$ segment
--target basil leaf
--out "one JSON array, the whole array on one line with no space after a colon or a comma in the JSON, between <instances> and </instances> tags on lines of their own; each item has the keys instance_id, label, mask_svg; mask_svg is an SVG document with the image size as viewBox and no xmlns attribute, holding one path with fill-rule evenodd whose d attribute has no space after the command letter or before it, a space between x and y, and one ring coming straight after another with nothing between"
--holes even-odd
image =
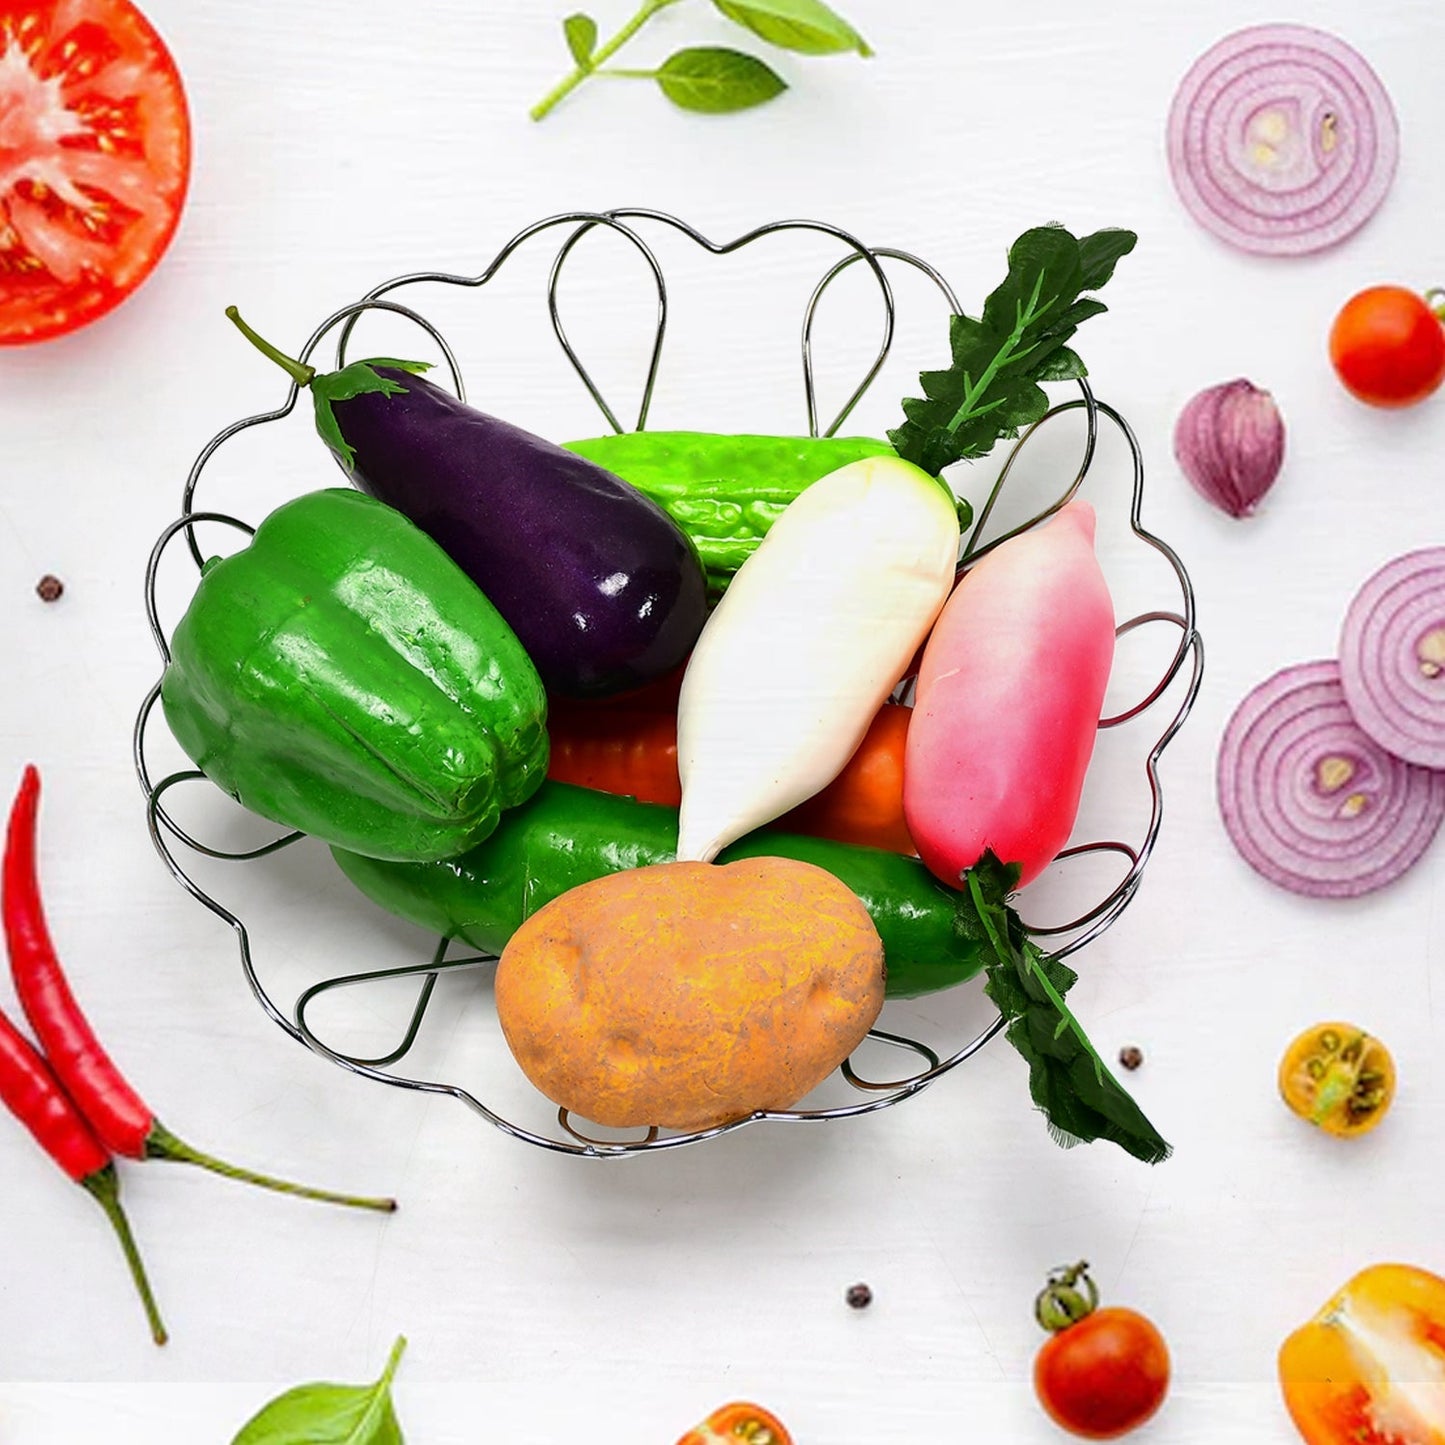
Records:
<instances>
[{"instance_id":1,"label":"basil leaf","mask_svg":"<svg viewBox=\"0 0 1445 1445\"><path fill-rule=\"evenodd\" d=\"M598 33L596 22L589 16L583 13L577 13L567 17L563 23L564 33L568 47L573 59L579 67L590 68L591 59L597 45Z\"/></svg>"},{"instance_id":2,"label":"basil leaf","mask_svg":"<svg viewBox=\"0 0 1445 1445\"><path fill-rule=\"evenodd\" d=\"M714 0L715 7L724 15L771 44L801 53L817 55L855 52L866 57L874 53L854 28L819 0Z\"/></svg>"},{"instance_id":3,"label":"basil leaf","mask_svg":"<svg viewBox=\"0 0 1445 1445\"><path fill-rule=\"evenodd\" d=\"M679 51L667 59L656 73L657 82L669 99L682 108L705 113L729 113L756 106L774 98L788 87L765 63L752 56L726 48L710 47L691 47Z\"/></svg>"},{"instance_id":4,"label":"basil leaf","mask_svg":"<svg viewBox=\"0 0 1445 1445\"><path fill-rule=\"evenodd\" d=\"M231 1445L339 1445L406 1445L391 1400L391 1383L406 1342L404 1337L398 1337L382 1376L373 1385L353 1386L319 1383L296 1387L269 1403L243 1427Z\"/></svg>"}]
</instances>

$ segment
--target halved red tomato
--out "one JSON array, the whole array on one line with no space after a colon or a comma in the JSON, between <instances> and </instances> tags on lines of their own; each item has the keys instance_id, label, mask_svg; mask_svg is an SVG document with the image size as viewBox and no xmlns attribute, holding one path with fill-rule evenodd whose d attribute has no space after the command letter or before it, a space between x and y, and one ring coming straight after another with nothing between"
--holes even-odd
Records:
<instances>
[{"instance_id":1,"label":"halved red tomato","mask_svg":"<svg viewBox=\"0 0 1445 1445\"><path fill-rule=\"evenodd\" d=\"M169 244L180 218L190 174L190 125L184 90L173 57L149 23L128 0L0 0L0 344L20 344L62 335L99 318L131 294L152 271Z\"/></svg>"},{"instance_id":2,"label":"halved red tomato","mask_svg":"<svg viewBox=\"0 0 1445 1445\"><path fill-rule=\"evenodd\" d=\"M750 1402L732 1402L717 1409L679 1441L677 1445L792 1445L791 1437L779 1421L769 1412Z\"/></svg>"}]
</instances>

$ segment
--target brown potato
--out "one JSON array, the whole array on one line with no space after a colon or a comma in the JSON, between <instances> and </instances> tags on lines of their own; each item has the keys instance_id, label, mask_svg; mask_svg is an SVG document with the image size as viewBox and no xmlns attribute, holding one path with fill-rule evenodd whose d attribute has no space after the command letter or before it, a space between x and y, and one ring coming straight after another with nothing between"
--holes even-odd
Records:
<instances>
[{"instance_id":1,"label":"brown potato","mask_svg":"<svg viewBox=\"0 0 1445 1445\"><path fill-rule=\"evenodd\" d=\"M840 880L812 864L763 856L721 865L677 861L608 875L575 887L542 908L513 934L496 972L496 1005L505 1037L522 1070L544 1095L582 1117L602 1125L702 1129L764 1109L788 1107L825 1079L864 1038L884 1003L884 967L881 941L865 907Z\"/></svg>"}]
</instances>

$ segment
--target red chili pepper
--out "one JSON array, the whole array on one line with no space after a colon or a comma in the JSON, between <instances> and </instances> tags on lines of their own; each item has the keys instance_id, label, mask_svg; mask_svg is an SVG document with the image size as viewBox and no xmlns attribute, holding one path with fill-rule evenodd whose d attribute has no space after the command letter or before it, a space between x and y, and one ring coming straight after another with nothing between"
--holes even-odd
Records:
<instances>
[{"instance_id":1,"label":"red chili pepper","mask_svg":"<svg viewBox=\"0 0 1445 1445\"><path fill-rule=\"evenodd\" d=\"M119 1201L119 1181L111 1155L66 1096L50 1068L28 1040L0 1012L0 1099L72 1180L80 1184L97 1200L116 1232L138 1290L156 1343L164 1345L167 1336L127 1219Z\"/></svg>"},{"instance_id":2,"label":"red chili pepper","mask_svg":"<svg viewBox=\"0 0 1445 1445\"><path fill-rule=\"evenodd\" d=\"M333 1193L281 1180L232 1165L192 1148L166 1129L109 1058L75 1000L51 940L41 899L36 864L36 838L40 777L35 767L27 766L12 808L5 847L0 904L17 995L60 1084L103 1144L116 1154L136 1159L160 1158L194 1164L233 1179L305 1198L384 1211L395 1210L395 1201Z\"/></svg>"}]
</instances>

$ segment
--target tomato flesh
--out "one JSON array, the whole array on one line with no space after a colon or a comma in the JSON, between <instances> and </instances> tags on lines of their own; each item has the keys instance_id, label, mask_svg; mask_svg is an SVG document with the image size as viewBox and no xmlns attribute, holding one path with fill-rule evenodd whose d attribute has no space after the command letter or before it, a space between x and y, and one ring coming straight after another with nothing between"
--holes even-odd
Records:
<instances>
[{"instance_id":1,"label":"tomato flesh","mask_svg":"<svg viewBox=\"0 0 1445 1445\"><path fill-rule=\"evenodd\" d=\"M1283 1099L1295 1113L1330 1134L1347 1138L1367 1132L1380 1122L1393 1100L1396 1075L1393 1061L1386 1047L1359 1027L1342 1021L1316 1025L1293 1040L1280 1063L1278 1082Z\"/></svg>"},{"instance_id":2,"label":"tomato flesh","mask_svg":"<svg viewBox=\"0 0 1445 1445\"><path fill-rule=\"evenodd\" d=\"M190 126L184 91L172 57L145 18L126 0L0 0L0 345L37 341L69 332L105 314L132 293L152 271L174 235L186 194L190 168Z\"/></svg>"},{"instance_id":3,"label":"tomato flesh","mask_svg":"<svg viewBox=\"0 0 1445 1445\"><path fill-rule=\"evenodd\" d=\"M1445 1279L1408 1265L1375 1265L1356 1276L1307 1324L1288 1337L1280 1351L1279 1372L1287 1409L1307 1445L1445 1445Z\"/></svg>"},{"instance_id":4,"label":"tomato flesh","mask_svg":"<svg viewBox=\"0 0 1445 1445\"><path fill-rule=\"evenodd\" d=\"M1166 1394L1171 1369L1167 1347L1157 1328L1141 1314L1122 1308L1098 1309L1053 1336L1037 1353L1034 1374L1035 1389L1041 1404L1054 1422L1067 1431L1088 1439L1111 1439L1131 1431L1155 1415Z\"/></svg>"},{"instance_id":5,"label":"tomato flesh","mask_svg":"<svg viewBox=\"0 0 1445 1445\"><path fill-rule=\"evenodd\" d=\"M1368 288L1350 299L1338 314L1329 336L1331 362L1348 391L1367 404L1390 408L1415 404L1436 390L1445 380L1445 325L1422 297L1404 287L1387 285Z\"/></svg>"},{"instance_id":6,"label":"tomato flesh","mask_svg":"<svg viewBox=\"0 0 1445 1445\"><path fill-rule=\"evenodd\" d=\"M792 1438L775 1416L751 1402L732 1402L717 1409L679 1441L677 1445L792 1445Z\"/></svg>"}]
</instances>

